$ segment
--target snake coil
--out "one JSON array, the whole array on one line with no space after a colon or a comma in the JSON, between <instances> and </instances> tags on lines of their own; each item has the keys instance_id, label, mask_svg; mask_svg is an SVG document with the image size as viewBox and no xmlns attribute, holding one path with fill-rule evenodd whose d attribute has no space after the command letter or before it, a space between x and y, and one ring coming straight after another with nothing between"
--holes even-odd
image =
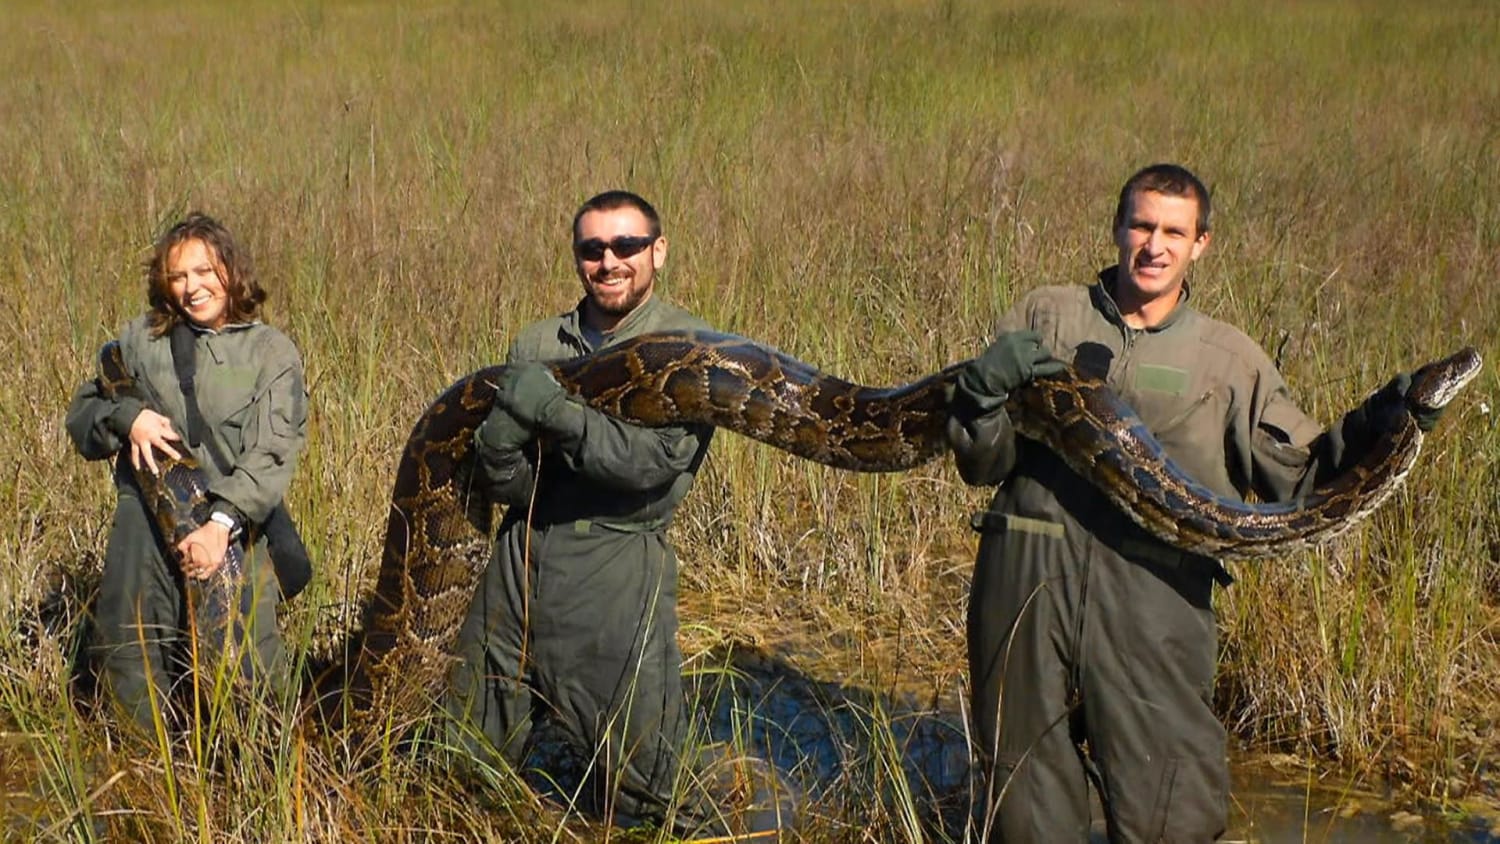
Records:
<instances>
[{"instance_id":1,"label":"snake coil","mask_svg":"<svg viewBox=\"0 0 1500 844\"><path fill-rule=\"evenodd\" d=\"M1417 370L1405 397L1390 397L1374 413L1373 445L1345 472L1296 501L1252 504L1218 495L1186 475L1166 454L1138 416L1099 379L1072 370L1034 380L1011 394L1005 405L1019 434L1045 444L1145 529L1183 550L1220 558L1256 558L1328 540L1359 522L1397 490L1418 458L1423 436L1410 411L1445 407L1483 365L1476 350L1467 348ZM646 426L705 424L723 427L810 460L852 471L901 471L944 453L948 398L962 363L905 386L882 389L848 383L746 338L707 332L666 332L637 337L591 355L549 365L558 382L591 407L625 421ZM324 717L336 724L405 723L422 717L442 690L459 629L489 556L490 508L470 486L474 432L490 412L501 367L490 367L461 378L436 398L416 422L398 463L379 575L353 662L325 675L318 692ZM195 501L205 487L169 470L161 476L169 494L151 499L162 527L199 524L200 508L184 511L175 504Z\"/></svg>"}]
</instances>

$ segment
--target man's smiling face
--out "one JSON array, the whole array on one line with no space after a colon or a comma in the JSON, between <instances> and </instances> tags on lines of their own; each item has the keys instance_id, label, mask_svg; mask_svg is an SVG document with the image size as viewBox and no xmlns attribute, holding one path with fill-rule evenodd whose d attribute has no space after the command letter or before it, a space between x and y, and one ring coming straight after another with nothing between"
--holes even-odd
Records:
<instances>
[{"instance_id":1,"label":"man's smiling face","mask_svg":"<svg viewBox=\"0 0 1500 844\"><path fill-rule=\"evenodd\" d=\"M1123 310L1129 311L1159 300L1176 303L1189 268L1203 252L1209 240L1209 232L1198 232L1198 199L1188 196L1173 196L1149 190L1134 193L1127 213L1115 231L1115 242L1119 250L1119 272L1115 294Z\"/></svg>"},{"instance_id":2,"label":"man's smiling face","mask_svg":"<svg viewBox=\"0 0 1500 844\"><path fill-rule=\"evenodd\" d=\"M667 249L666 238L653 234L649 221L637 208L626 206L614 209L588 211L579 219L574 244L575 265L584 288L596 327L607 331L651 297L654 286L655 272L664 265Z\"/></svg>"}]
</instances>

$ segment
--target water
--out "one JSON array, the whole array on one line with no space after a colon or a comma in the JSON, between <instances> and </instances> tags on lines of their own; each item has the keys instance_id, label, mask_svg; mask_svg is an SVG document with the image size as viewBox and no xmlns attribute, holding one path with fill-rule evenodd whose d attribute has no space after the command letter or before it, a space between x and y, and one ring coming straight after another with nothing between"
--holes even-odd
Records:
<instances>
[{"instance_id":1,"label":"water","mask_svg":"<svg viewBox=\"0 0 1500 844\"><path fill-rule=\"evenodd\" d=\"M875 801L906 801L918 808L930 840L962 840L970 801L972 768L961 713L945 704L877 693L811 677L777 654L743 649L719 654L689 678L688 688L710 739L736 745L771 762L823 806L843 807L841 813L855 819ZM1235 761L1228 842L1371 842L1375 844L1500 844L1500 818L1475 818L1459 821L1409 815L1373 794L1316 783L1294 759L1279 767L1263 759ZM46 777L38 776L35 738L0 720L0 840L26 839L69 819L47 795ZM532 763L544 765L548 778L534 777L532 783L545 792L570 787L588 761L567 750L558 731L540 727ZM1103 826L1096 826L1092 842L1104 842Z\"/></svg>"},{"instance_id":2,"label":"water","mask_svg":"<svg viewBox=\"0 0 1500 844\"><path fill-rule=\"evenodd\" d=\"M1231 826L1226 840L1252 842L1401 842L1487 844L1500 841L1500 819L1476 817L1461 821L1436 817L1422 817L1396 807L1379 795L1312 782L1306 774L1299 776L1280 773L1260 760L1245 760L1232 766Z\"/></svg>"},{"instance_id":3,"label":"water","mask_svg":"<svg viewBox=\"0 0 1500 844\"><path fill-rule=\"evenodd\" d=\"M810 677L788 661L770 653L740 649L713 660L725 669L695 677L690 686L714 740L741 742L805 785L811 796L825 800L854 802L893 798L900 785L881 775L880 757L898 756L906 787L934 839L961 840L970 804L972 767L961 712L935 703L926 705ZM1310 783L1306 772L1283 773L1259 760L1239 760L1234 764L1228 842L1431 842L1500 843L1500 821L1480 818L1458 823L1406 814L1371 795ZM1093 841L1105 841L1102 824L1097 824Z\"/></svg>"}]
</instances>

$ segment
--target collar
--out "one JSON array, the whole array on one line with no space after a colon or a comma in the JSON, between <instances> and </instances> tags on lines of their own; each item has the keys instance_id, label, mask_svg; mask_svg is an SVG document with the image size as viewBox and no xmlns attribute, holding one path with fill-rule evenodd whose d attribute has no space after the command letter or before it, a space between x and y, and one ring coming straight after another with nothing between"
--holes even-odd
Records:
<instances>
[{"instance_id":1,"label":"collar","mask_svg":"<svg viewBox=\"0 0 1500 844\"><path fill-rule=\"evenodd\" d=\"M247 329L261 324L260 320L253 320L249 322L226 324L221 331L199 325L189 320L183 319L182 322L188 326L197 336L217 336Z\"/></svg>"},{"instance_id":2,"label":"collar","mask_svg":"<svg viewBox=\"0 0 1500 844\"><path fill-rule=\"evenodd\" d=\"M1090 289L1091 299L1095 308L1112 324L1124 330L1152 333L1163 331L1181 322L1192 309L1189 303L1191 292L1190 282L1185 280L1177 303L1162 322L1148 328L1136 329L1126 325L1113 294L1114 287L1117 279L1118 265L1113 265L1100 271L1097 276L1097 281Z\"/></svg>"},{"instance_id":3,"label":"collar","mask_svg":"<svg viewBox=\"0 0 1500 844\"><path fill-rule=\"evenodd\" d=\"M639 333L638 327L645 323L658 308L663 297L659 291L655 291L652 296L625 317L611 330L602 332L603 339L598 348L609 346L618 338L627 338ZM586 340L583 331L584 310L587 297L580 299L573 309L563 315L563 331L584 350L595 350Z\"/></svg>"}]
</instances>

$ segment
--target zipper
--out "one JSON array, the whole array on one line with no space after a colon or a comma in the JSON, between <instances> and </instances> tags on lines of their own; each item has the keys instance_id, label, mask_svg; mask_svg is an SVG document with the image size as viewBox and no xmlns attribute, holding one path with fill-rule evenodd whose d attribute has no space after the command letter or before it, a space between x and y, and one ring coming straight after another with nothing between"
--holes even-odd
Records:
<instances>
[{"instance_id":1,"label":"zipper","mask_svg":"<svg viewBox=\"0 0 1500 844\"><path fill-rule=\"evenodd\" d=\"M1153 431L1158 436L1172 430L1187 419L1190 415L1209 400L1215 393L1215 389L1209 389L1203 393L1194 401L1166 423Z\"/></svg>"},{"instance_id":2,"label":"zipper","mask_svg":"<svg viewBox=\"0 0 1500 844\"><path fill-rule=\"evenodd\" d=\"M1122 339L1121 350L1118 360L1118 365L1112 368L1111 376L1107 380L1110 386L1118 392L1123 392L1122 387L1130 383L1131 358L1133 353L1137 332L1122 321L1120 325Z\"/></svg>"}]
</instances>

